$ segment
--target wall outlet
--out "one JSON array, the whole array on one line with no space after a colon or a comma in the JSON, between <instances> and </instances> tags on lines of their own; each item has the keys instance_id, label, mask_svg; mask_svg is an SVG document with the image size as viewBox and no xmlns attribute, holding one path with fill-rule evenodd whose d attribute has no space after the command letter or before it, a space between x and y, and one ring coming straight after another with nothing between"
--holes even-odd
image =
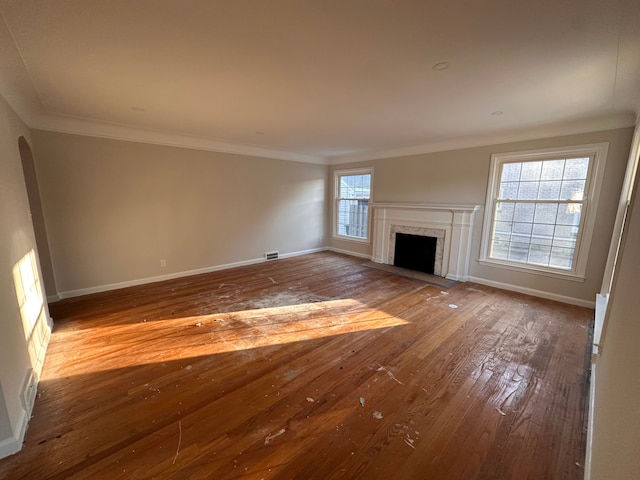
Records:
<instances>
[{"instance_id":1,"label":"wall outlet","mask_svg":"<svg viewBox=\"0 0 640 480\"><path fill-rule=\"evenodd\" d=\"M161 259L160 262L160 266L162 267L166 267L166 259Z\"/></svg>"}]
</instances>

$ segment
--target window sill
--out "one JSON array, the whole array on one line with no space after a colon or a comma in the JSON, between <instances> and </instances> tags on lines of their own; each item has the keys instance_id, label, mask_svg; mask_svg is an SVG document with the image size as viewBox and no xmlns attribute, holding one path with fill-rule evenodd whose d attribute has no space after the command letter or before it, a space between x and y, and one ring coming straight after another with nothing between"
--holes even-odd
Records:
<instances>
[{"instance_id":1,"label":"window sill","mask_svg":"<svg viewBox=\"0 0 640 480\"><path fill-rule=\"evenodd\" d=\"M584 282L587 278L584 276L570 271L550 270L534 267L536 266L514 264L491 259L485 258L477 260L480 265L510 270L530 274L538 275L555 278L577 282Z\"/></svg>"},{"instance_id":2,"label":"window sill","mask_svg":"<svg viewBox=\"0 0 640 480\"><path fill-rule=\"evenodd\" d=\"M371 240L368 238L365 239L356 237L343 236L337 235L333 235L332 238L336 240L341 240L348 241L356 243L365 244L371 244Z\"/></svg>"}]
</instances>

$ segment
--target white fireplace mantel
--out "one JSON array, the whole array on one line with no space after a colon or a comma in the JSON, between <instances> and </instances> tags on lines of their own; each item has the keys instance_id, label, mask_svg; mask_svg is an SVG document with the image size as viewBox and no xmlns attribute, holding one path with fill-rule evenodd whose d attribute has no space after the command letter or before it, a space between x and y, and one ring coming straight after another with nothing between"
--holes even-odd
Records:
<instances>
[{"instance_id":1,"label":"white fireplace mantel","mask_svg":"<svg viewBox=\"0 0 640 480\"><path fill-rule=\"evenodd\" d=\"M406 231L425 231L427 235L438 237L441 242L441 250L437 254L436 273L443 277L453 280L464 281L468 280L472 237L475 212L480 209L480 205L409 204L389 203L373 203L373 256L372 261L385 264L393 264L395 237L395 232Z\"/></svg>"}]
</instances>

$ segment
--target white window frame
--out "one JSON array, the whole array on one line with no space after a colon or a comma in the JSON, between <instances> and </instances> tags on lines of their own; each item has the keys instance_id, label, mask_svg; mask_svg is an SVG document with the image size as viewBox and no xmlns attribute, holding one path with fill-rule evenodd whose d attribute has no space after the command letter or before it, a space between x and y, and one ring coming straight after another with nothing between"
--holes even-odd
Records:
<instances>
[{"instance_id":1,"label":"white window frame","mask_svg":"<svg viewBox=\"0 0 640 480\"><path fill-rule=\"evenodd\" d=\"M593 144L494 154L491 157L490 171L486 199L479 263L483 265L577 281L584 281L585 277L590 247L594 229L600 192L603 179L609 144L604 143ZM577 238L572 269L568 270L550 267L534 265L492 258L489 256L491 245L491 236L494 222L495 206L498 197L503 163L548 160L580 156L591 158L584 195L581 223Z\"/></svg>"},{"instance_id":2,"label":"white window frame","mask_svg":"<svg viewBox=\"0 0 640 480\"><path fill-rule=\"evenodd\" d=\"M372 228L371 224L372 214L371 204L373 203L373 191L374 171L373 167L367 167L365 168L338 170L334 170L333 202L332 207L333 229L332 234L333 238L367 244L371 244L371 234ZM366 175L366 174L370 175L371 179L370 183L371 187L369 199L369 205L367 221L367 234L366 238L362 238L338 234L338 207L340 187L339 183L342 176L357 175Z\"/></svg>"}]
</instances>

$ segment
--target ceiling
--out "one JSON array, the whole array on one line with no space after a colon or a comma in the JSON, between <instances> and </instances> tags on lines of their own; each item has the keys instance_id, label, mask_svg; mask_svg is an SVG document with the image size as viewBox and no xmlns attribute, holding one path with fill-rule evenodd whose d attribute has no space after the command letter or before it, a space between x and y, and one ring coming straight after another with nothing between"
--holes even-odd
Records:
<instances>
[{"instance_id":1,"label":"ceiling","mask_svg":"<svg viewBox=\"0 0 640 480\"><path fill-rule=\"evenodd\" d=\"M447 0L227 0L0 0L0 91L29 127L329 164L633 125L640 108L640 0Z\"/></svg>"}]
</instances>

